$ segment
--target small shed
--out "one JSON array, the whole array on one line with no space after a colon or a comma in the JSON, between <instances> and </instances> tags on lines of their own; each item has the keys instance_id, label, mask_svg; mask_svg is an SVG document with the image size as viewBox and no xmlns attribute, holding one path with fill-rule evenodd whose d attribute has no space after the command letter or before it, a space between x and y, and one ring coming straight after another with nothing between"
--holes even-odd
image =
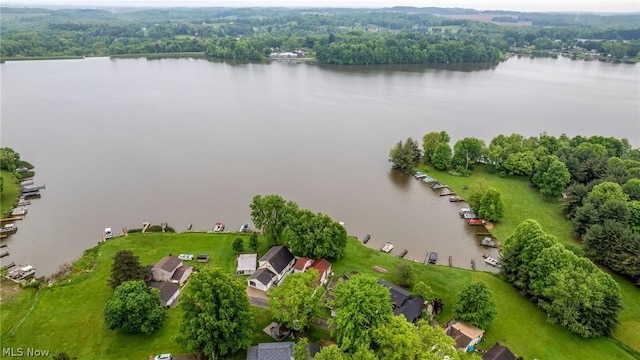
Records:
<instances>
[{"instance_id":1,"label":"small shed","mask_svg":"<svg viewBox=\"0 0 640 360\"><path fill-rule=\"evenodd\" d=\"M199 254L197 257L197 261L200 262L208 262L209 260L209 255L207 254Z\"/></svg>"},{"instance_id":2,"label":"small shed","mask_svg":"<svg viewBox=\"0 0 640 360\"><path fill-rule=\"evenodd\" d=\"M239 254L237 257L237 268L236 275L250 275L256 272L257 266L257 253L251 253L249 254Z\"/></svg>"}]
</instances>

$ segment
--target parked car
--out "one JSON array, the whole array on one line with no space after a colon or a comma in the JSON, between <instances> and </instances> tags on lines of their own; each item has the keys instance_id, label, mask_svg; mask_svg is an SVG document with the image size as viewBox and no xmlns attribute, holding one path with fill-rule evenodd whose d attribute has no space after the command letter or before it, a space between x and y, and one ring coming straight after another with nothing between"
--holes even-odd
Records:
<instances>
[{"instance_id":1,"label":"parked car","mask_svg":"<svg viewBox=\"0 0 640 360\"><path fill-rule=\"evenodd\" d=\"M182 260L193 260L194 256L193 254L181 254L177 256L179 257L178 258Z\"/></svg>"},{"instance_id":2,"label":"parked car","mask_svg":"<svg viewBox=\"0 0 640 360\"><path fill-rule=\"evenodd\" d=\"M173 358L171 354L162 354L155 356L154 360L172 360Z\"/></svg>"}]
</instances>

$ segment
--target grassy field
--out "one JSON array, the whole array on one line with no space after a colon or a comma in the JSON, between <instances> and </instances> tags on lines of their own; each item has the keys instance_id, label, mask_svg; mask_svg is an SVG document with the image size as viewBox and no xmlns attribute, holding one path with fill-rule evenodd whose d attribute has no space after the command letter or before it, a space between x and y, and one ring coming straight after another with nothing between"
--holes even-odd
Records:
<instances>
[{"instance_id":1,"label":"grassy field","mask_svg":"<svg viewBox=\"0 0 640 360\"><path fill-rule=\"evenodd\" d=\"M106 329L102 316L103 307L113 292L106 284L114 254L121 249L129 249L139 256L142 264L154 263L169 253L208 253L212 259L205 266L217 266L230 273L235 273L235 253L232 249L232 243L237 234L212 234L200 233L158 234L137 234L116 238L87 251L83 257L75 263L73 275L35 293L34 289L25 289L15 294L2 293L2 306L0 310L0 335L3 347L30 347L50 350L52 354L64 351L81 359L147 359L149 355L166 352L177 354L186 353L174 340L182 315L179 307L170 309L164 325L158 332L151 335L133 335ZM444 302L444 312L436 319L443 323L453 318L452 306L462 288L470 282L482 280L488 284L498 305L498 317L486 334L486 341L479 347L485 349L497 341L508 346L516 353L528 359L572 359L576 358L601 359L633 359L610 338L588 339L579 338L558 325L548 324L544 313L493 274L438 266L426 266L411 261L418 279L427 283ZM385 278L391 281L397 281L396 267L406 260L362 246L356 239L349 239L345 257L334 265L335 274L349 273L355 271ZM271 340L261 330L272 320L269 311L256 308L254 344ZM312 328L307 335L313 342L324 343L330 339L326 331ZM379 265L390 270L388 274L373 273L372 265ZM625 317L637 322L638 314L626 313ZM261 238L260 256L266 252L267 246ZM229 358L244 359L244 352ZM636 336L629 334L628 344Z\"/></svg>"},{"instance_id":2,"label":"grassy field","mask_svg":"<svg viewBox=\"0 0 640 360\"><path fill-rule=\"evenodd\" d=\"M20 193L20 189L17 182L16 178L11 172L2 170L4 171L0 171L0 175L2 176L4 182L3 186L3 190L0 196L0 214L3 216L9 214L13 208L13 205L18 197Z\"/></svg>"}]
</instances>

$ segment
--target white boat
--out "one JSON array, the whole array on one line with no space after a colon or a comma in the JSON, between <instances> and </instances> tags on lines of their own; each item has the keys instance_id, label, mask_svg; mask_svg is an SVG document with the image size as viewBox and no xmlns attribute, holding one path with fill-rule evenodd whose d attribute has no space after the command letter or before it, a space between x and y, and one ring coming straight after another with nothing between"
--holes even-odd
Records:
<instances>
[{"instance_id":1,"label":"white boat","mask_svg":"<svg viewBox=\"0 0 640 360\"><path fill-rule=\"evenodd\" d=\"M387 242L381 249L382 252L389 253L393 250L394 246L389 242Z\"/></svg>"},{"instance_id":2,"label":"white boat","mask_svg":"<svg viewBox=\"0 0 640 360\"><path fill-rule=\"evenodd\" d=\"M36 270L32 266L28 265L24 266L21 266L14 270L8 273L6 277L7 279L19 282L35 274Z\"/></svg>"},{"instance_id":3,"label":"white boat","mask_svg":"<svg viewBox=\"0 0 640 360\"><path fill-rule=\"evenodd\" d=\"M488 264L494 266L500 266L499 261L492 257L488 256L483 260Z\"/></svg>"},{"instance_id":4,"label":"white boat","mask_svg":"<svg viewBox=\"0 0 640 360\"><path fill-rule=\"evenodd\" d=\"M0 228L0 234L12 234L17 232L17 225L16 227L14 223L9 223L11 224L6 224L4 227Z\"/></svg>"},{"instance_id":5,"label":"white boat","mask_svg":"<svg viewBox=\"0 0 640 360\"><path fill-rule=\"evenodd\" d=\"M222 232L224 230L225 226L223 223L219 222L217 222L214 227L213 231L216 232Z\"/></svg>"},{"instance_id":6,"label":"white boat","mask_svg":"<svg viewBox=\"0 0 640 360\"><path fill-rule=\"evenodd\" d=\"M490 247L497 247L497 244L493 241L491 237L486 237L482 239L480 245Z\"/></svg>"},{"instance_id":7,"label":"white boat","mask_svg":"<svg viewBox=\"0 0 640 360\"><path fill-rule=\"evenodd\" d=\"M19 207L14 208L11 213L12 216L18 216L25 215L27 212L27 208L23 206L19 206Z\"/></svg>"},{"instance_id":8,"label":"white boat","mask_svg":"<svg viewBox=\"0 0 640 360\"><path fill-rule=\"evenodd\" d=\"M247 223L244 224L240 227L239 232L248 232L250 228L249 224Z\"/></svg>"},{"instance_id":9,"label":"white boat","mask_svg":"<svg viewBox=\"0 0 640 360\"><path fill-rule=\"evenodd\" d=\"M113 236L112 229L110 228L105 228L104 231L104 239L107 240L112 238Z\"/></svg>"}]
</instances>

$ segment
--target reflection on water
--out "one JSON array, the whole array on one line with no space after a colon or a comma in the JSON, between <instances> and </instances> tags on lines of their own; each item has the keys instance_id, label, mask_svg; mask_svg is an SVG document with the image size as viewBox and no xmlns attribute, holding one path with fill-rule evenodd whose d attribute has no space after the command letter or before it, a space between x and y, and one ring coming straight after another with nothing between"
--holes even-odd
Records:
<instances>
[{"instance_id":1,"label":"reflection on water","mask_svg":"<svg viewBox=\"0 0 640 360\"><path fill-rule=\"evenodd\" d=\"M481 260L487 249L479 246L480 236L458 216L459 205L410 175L390 170L389 148L410 136L417 140L430 131L446 130L454 141L470 135L488 141L499 133L535 136L542 132L627 137L636 147L640 142L638 98L640 67L546 59L511 59L490 69L410 66L392 67L331 67L289 63L239 64L193 59L104 59L10 62L0 65L2 141L36 166L36 182L47 185L42 197L30 206L27 218L19 223L19 230L7 243L11 255L3 260L33 264L42 275L56 271L60 263L74 260L100 239L103 228L140 228L143 221L164 222L177 229L211 230L217 220L225 223L231 230L248 221L252 196L277 193L311 211L325 213L345 224L349 234L361 238L371 233L370 247L377 249L390 240L395 246L392 256L407 248L407 259L423 262L428 251L438 252L438 265L447 265L450 255L454 266L469 268L474 259L479 270L492 269ZM576 129L574 119L581 119L580 127Z\"/></svg>"}]
</instances>

